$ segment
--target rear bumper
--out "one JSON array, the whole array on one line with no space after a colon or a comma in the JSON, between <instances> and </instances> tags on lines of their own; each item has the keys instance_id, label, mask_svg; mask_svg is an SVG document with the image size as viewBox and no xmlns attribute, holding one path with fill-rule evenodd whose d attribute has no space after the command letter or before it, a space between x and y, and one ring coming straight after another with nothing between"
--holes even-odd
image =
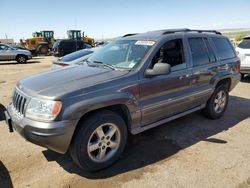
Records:
<instances>
[{"instance_id":1,"label":"rear bumper","mask_svg":"<svg viewBox=\"0 0 250 188\"><path fill-rule=\"evenodd\" d=\"M242 67L241 65L240 72L243 74L250 74L250 67Z\"/></svg>"},{"instance_id":2,"label":"rear bumper","mask_svg":"<svg viewBox=\"0 0 250 188\"><path fill-rule=\"evenodd\" d=\"M40 122L29 119L25 117L22 117L16 113L11 104L7 109L7 114L9 115L10 119L9 121L14 130L16 131L23 137L27 140L35 144L42 146L59 153L66 153L70 144L75 128L77 124L77 120L73 121L68 121L46 122Z\"/></svg>"}]
</instances>

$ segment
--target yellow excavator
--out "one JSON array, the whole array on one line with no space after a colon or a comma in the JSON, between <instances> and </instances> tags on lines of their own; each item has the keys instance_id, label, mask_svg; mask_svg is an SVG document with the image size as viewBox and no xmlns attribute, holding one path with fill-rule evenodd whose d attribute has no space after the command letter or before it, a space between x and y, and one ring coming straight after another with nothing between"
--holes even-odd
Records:
<instances>
[{"instance_id":1,"label":"yellow excavator","mask_svg":"<svg viewBox=\"0 0 250 188\"><path fill-rule=\"evenodd\" d=\"M21 38L20 41L21 46L31 51L33 55L40 55L40 54L44 55L48 54L48 53L52 48L55 41L54 36L54 31L51 31L47 30L45 31L35 32L32 34L32 38L26 39L24 42Z\"/></svg>"},{"instance_id":2,"label":"yellow excavator","mask_svg":"<svg viewBox=\"0 0 250 188\"><path fill-rule=\"evenodd\" d=\"M95 42L93 38L89 37L86 35L84 35L84 31L81 36L81 30L69 30L67 31L68 37L69 39L78 40L82 40L86 43L87 43L93 47L94 45L95 47Z\"/></svg>"}]
</instances>

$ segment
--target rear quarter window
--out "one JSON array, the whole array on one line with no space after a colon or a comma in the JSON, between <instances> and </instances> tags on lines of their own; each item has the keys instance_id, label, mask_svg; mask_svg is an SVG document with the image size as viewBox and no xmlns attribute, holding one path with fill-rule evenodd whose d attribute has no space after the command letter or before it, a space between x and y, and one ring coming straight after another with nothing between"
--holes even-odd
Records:
<instances>
[{"instance_id":1,"label":"rear quarter window","mask_svg":"<svg viewBox=\"0 0 250 188\"><path fill-rule=\"evenodd\" d=\"M208 64L210 61L208 55L207 47L205 43L204 42L203 38L197 37L199 38L189 38L189 44L191 51L192 55L193 63L194 66L198 66Z\"/></svg>"},{"instance_id":2,"label":"rear quarter window","mask_svg":"<svg viewBox=\"0 0 250 188\"><path fill-rule=\"evenodd\" d=\"M219 38L213 37L212 40L214 44L218 55L220 59L220 60L224 60L232 58L234 58L236 55L231 44L228 39L224 38Z\"/></svg>"},{"instance_id":3,"label":"rear quarter window","mask_svg":"<svg viewBox=\"0 0 250 188\"><path fill-rule=\"evenodd\" d=\"M240 42L238 46L239 48L246 49L250 49L250 39L242 39L244 40Z\"/></svg>"}]
</instances>

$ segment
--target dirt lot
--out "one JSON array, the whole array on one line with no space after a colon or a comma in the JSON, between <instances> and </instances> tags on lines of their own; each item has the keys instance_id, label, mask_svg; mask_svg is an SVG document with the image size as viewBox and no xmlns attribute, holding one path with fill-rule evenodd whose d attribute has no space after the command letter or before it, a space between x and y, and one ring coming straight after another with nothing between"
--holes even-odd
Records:
<instances>
[{"instance_id":1,"label":"dirt lot","mask_svg":"<svg viewBox=\"0 0 250 188\"><path fill-rule=\"evenodd\" d=\"M0 62L0 173L0 187L85 187L138 187L244 187L250 187L250 89L250 78L247 78L239 84L231 93L229 106L223 118L219 120L209 120L202 116L200 112L195 113L135 136L130 136L128 145L120 160L114 165L107 169L97 173L89 173L81 171L72 161L68 156L55 153L43 148L27 142L16 133L9 134L3 119L3 112L4 108L11 100L11 96L12 90L17 81L29 75L39 72L49 70L53 57L40 57L32 60L25 64L19 64L4 62Z\"/></svg>"}]
</instances>

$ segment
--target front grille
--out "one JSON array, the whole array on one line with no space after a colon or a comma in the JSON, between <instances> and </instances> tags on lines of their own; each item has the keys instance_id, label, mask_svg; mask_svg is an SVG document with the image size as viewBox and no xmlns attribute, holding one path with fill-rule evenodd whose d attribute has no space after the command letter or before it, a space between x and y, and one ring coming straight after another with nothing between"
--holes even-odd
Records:
<instances>
[{"instance_id":1,"label":"front grille","mask_svg":"<svg viewBox=\"0 0 250 188\"><path fill-rule=\"evenodd\" d=\"M13 102L13 106L18 113L22 115L24 114L24 111L27 100L27 98L25 97L16 90L15 89L12 101Z\"/></svg>"}]
</instances>

